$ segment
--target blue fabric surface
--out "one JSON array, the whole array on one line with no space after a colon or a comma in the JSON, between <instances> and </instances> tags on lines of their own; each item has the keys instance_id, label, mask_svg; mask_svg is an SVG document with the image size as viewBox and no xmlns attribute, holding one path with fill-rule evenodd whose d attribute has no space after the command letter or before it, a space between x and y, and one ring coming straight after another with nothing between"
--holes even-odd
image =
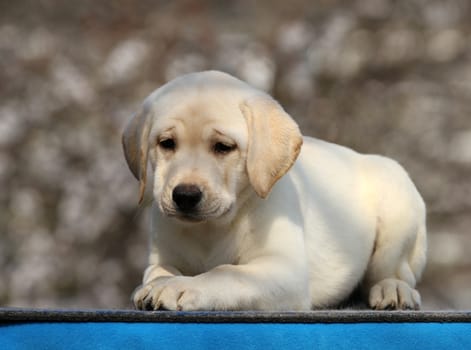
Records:
<instances>
[{"instance_id":1,"label":"blue fabric surface","mask_svg":"<svg viewBox=\"0 0 471 350\"><path fill-rule=\"evenodd\" d=\"M0 325L0 349L155 349L197 350L202 349L271 349L275 348L292 349L437 349L471 349L471 323L368 323L334 324L220 323L199 324L195 323L124 323L120 322L90 323L13 323Z\"/></svg>"}]
</instances>

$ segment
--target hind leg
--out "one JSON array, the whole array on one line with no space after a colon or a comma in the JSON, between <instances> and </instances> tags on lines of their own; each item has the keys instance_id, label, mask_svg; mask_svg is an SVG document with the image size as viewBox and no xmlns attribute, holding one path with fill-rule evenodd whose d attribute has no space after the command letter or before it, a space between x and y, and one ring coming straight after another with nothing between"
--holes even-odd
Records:
<instances>
[{"instance_id":1,"label":"hind leg","mask_svg":"<svg viewBox=\"0 0 471 350\"><path fill-rule=\"evenodd\" d=\"M405 310L407 309L416 310L420 309L421 301L420 295L417 290L413 288L407 283L401 280L393 278L384 279L373 286L370 290L368 302L371 308L378 310L393 310L400 309Z\"/></svg>"},{"instance_id":2,"label":"hind leg","mask_svg":"<svg viewBox=\"0 0 471 350\"><path fill-rule=\"evenodd\" d=\"M368 169L370 173L369 184L375 199L376 231L374 248L366 271L363 286L367 288L369 306L374 309L419 309L421 301L419 293L415 288L417 282L421 276L426 261L426 209L423 200L408 175L399 164L383 158L369 157L373 161Z\"/></svg>"},{"instance_id":3,"label":"hind leg","mask_svg":"<svg viewBox=\"0 0 471 350\"><path fill-rule=\"evenodd\" d=\"M426 243L425 238L425 225L422 219L419 225L406 223L402 225L398 222L391 226L379 225L376 246L370 261L365 280L365 284L369 291L368 303L371 308L380 310L411 309L419 309L421 302L420 294L415 288L417 281L420 277L425 264Z\"/></svg>"}]
</instances>

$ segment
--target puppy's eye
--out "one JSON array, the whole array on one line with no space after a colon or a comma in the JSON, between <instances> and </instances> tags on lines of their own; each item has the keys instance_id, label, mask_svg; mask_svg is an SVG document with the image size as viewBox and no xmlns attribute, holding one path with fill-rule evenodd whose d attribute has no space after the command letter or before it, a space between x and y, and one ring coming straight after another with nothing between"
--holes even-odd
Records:
<instances>
[{"instance_id":1,"label":"puppy's eye","mask_svg":"<svg viewBox=\"0 0 471 350\"><path fill-rule=\"evenodd\" d=\"M159 145L162 149L171 151L176 149L176 144L174 140L170 138L167 139L164 139L160 141L159 140Z\"/></svg>"},{"instance_id":2,"label":"puppy's eye","mask_svg":"<svg viewBox=\"0 0 471 350\"><path fill-rule=\"evenodd\" d=\"M226 154L236 149L236 145L234 144L228 144L221 142L216 142L213 147L213 151L218 154Z\"/></svg>"}]
</instances>

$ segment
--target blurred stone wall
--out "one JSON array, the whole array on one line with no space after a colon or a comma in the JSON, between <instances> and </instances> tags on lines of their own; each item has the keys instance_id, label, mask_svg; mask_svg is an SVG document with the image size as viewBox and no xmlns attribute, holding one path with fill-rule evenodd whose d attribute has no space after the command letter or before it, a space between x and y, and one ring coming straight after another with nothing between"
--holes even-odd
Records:
<instances>
[{"instance_id":1,"label":"blurred stone wall","mask_svg":"<svg viewBox=\"0 0 471 350\"><path fill-rule=\"evenodd\" d=\"M471 2L438 0L272 1L77 1L20 0L0 2L0 306L129 308L129 296L141 277L147 257L147 214L137 206L137 183L125 165L120 143L122 125L148 94L164 82L183 73L207 69L225 70L273 94L301 125L302 132L366 152L390 155L406 167L428 204L429 262L421 287L425 308L471 308L471 20Z\"/></svg>"}]
</instances>

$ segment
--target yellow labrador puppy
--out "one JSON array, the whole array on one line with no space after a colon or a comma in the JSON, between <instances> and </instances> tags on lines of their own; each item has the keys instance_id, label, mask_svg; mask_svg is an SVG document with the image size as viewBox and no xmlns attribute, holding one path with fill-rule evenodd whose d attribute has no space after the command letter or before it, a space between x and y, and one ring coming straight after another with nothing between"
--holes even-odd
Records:
<instances>
[{"instance_id":1,"label":"yellow labrador puppy","mask_svg":"<svg viewBox=\"0 0 471 350\"><path fill-rule=\"evenodd\" d=\"M296 124L277 102L268 95L225 73L213 71L185 75L166 84L151 94L128 124L123 135L124 152L131 171L140 182L140 199L144 197L148 172L152 174L153 196L151 244L149 265L144 274L143 283L134 293L133 302L139 310L305 310L338 306L360 285L373 309L417 309L420 305L420 295L414 288L423 270L426 258L425 204L405 171L393 160L375 155L364 155L344 147L301 135Z\"/></svg>"}]
</instances>

